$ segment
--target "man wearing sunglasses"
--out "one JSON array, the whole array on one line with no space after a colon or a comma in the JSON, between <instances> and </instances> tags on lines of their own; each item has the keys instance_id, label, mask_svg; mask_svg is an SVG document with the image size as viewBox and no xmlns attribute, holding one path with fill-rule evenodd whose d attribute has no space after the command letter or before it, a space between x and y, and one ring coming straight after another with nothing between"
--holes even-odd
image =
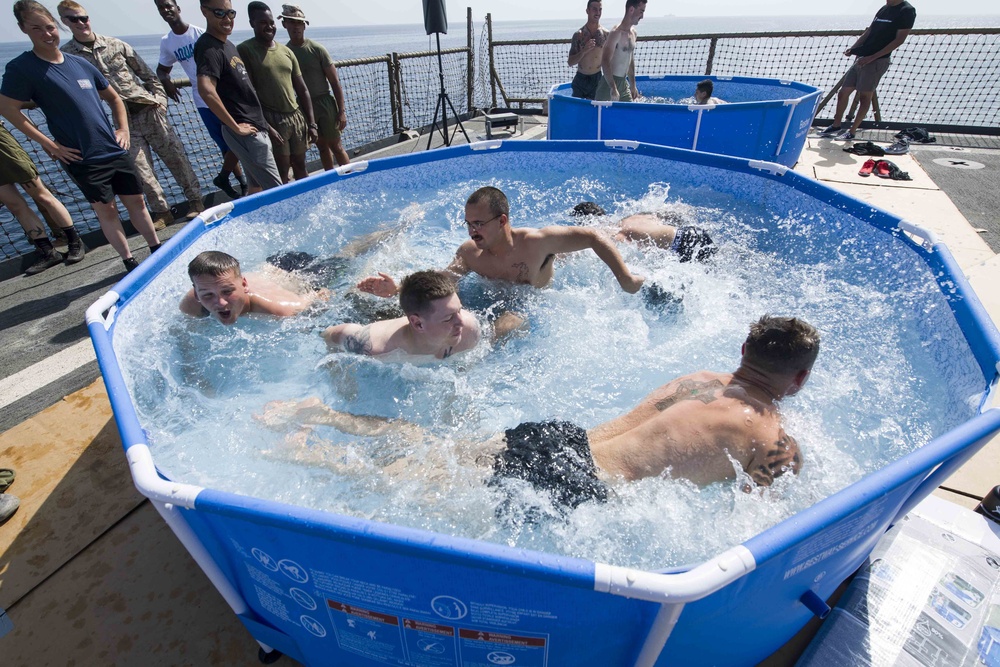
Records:
<instances>
[{"instance_id":1,"label":"man wearing sunglasses","mask_svg":"<svg viewBox=\"0 0 1000 667\"><path fill-rule=\"evenodd\" d=\"M187 220L192 219L204 209L200 187L180 139L167 118L167 96L155 74L130 45L116 38L97 34L92 30L90 19L84 7L72 0L62 0L57 7L61 20L72 32L74 38L62 46L63 52L81 57L96 67L108 80L124 103L128 116L130 143L129 149L148 204L155 229L162 230L173 220L169 204L153 170L152 150L159 156L181 188L188 203Z\"/></svg>"},{"instance_id":2,"label":"man wearing sunglasses","mask_svg":"<svg viewBox=\"0 0 1000 667\"><path fill-rule=\"evenodd\" d=\"M200 37L195 46L195 61L197 65L199 94L223 125L222 132L228 147L239 157L249 181L249 194L281 185L281 181L271 150L268 127L259 99L236 47L228 39L233 30L237 12L232 9L230 0L201 0L201 11L206 20L206 33Z\"/></svg>"},{"instance_id":3,"label":"man wearing sunglasses","mask_svg":"<svg viewBox=\"0 0 1000 667\"><path fill-rule=\"evenodd\" d=\"M513 229L509 220L509 205L506 195L496 187L482 187L468 198L465 208L465 220L470 239L461 245L447 270L457 277L474 272L488 279L501 280L542 288L548 286L554 275L554 255L590 249L610 268L624 291L635 294L641 287L645 279L632 274L612 241L600 231L590 228L551 226L538 229L528 228ZM398 291L394 278L380 272L378 276L366 278L358 284L358 289L383 297L393 297Z\"/></svg>"}]
</instances>

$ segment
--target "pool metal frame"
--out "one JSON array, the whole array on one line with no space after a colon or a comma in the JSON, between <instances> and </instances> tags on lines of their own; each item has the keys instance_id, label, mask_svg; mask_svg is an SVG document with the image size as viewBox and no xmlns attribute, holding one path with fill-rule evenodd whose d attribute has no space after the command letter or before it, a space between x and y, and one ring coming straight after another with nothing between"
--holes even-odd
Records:
<instances>
[{"instance_id":1,"label":"pool metal frame","mask_svg":"<svg viewBox=\"0 0 1000 667\"><path fill-rule=\"evenodd\" d=\"M368 548L413 562L518 576L560 591L586 590L645 603L634 612L646 629L635 629L637 650L630 664L646 667L671 659L664 651L669 638L681 643L679 656L712 635L701 617L736 612L733 601L767 595L769 604L789 617L774 616L775 636L762 641L753 629L728 628L730 641L749 647L737 656L757 662L787 640L812 614L825 615L825 599L860 565L883 533L978 451L1000 428L1000 409L986 407L996 390L1000 368L1000 336L946 247L932 233L775 164L628 142L504 142L495 140L426 153L351 164L331 172L207 210L87 310L86 319L136 487L152 503L266 653L276 649L304 663L311 659L304 640L248 600L247 585L209 531L222 521L246 522L280 538L320 539L331 550ZM915 451L725 552L693 567L651 572L536 552L342 516L170 481L158 473L111 344L117 314L153 278L201 235L230 218L363 172L431 162L489 151L518 152L631 152L761 175L856 215L905 242L930 266L986 378L980 414ZM672 632L691 615L685 634ZM843 536L830 542L830 532Z\"/></svg>"}]
</instances>

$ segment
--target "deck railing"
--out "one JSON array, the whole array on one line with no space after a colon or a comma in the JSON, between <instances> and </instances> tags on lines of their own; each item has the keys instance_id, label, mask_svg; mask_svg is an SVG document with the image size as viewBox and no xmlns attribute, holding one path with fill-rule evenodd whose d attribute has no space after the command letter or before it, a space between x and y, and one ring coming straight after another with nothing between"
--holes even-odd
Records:
<instances>
[{"instance_id":1,"label":"deck railing","mask_svg":"<svg viewBox=\"0 0 1000 667\"><path fill-rule=\"evenodd\" d=\"M1000 29L915 30L894 55L894 62L879 87L875 118L883 127L921 125L936 131L1000 134L1000 67L996 67L1000 44ZM727 33L666 36L640 36L636 54L638 75L679 74L764 77L796 80L834 92L850 61L841 54L857 35L854 31L792 32ZM570 80L575 70L566 65L570 39L539 40L496 40L490 14L482 26L477 47L471 11L466 10L466 46L442 50L445 85L459 115L493 107L542 108L549 87ZM350 153L393 141L403 130L423 128L431 123L439 87L436 50L341 61L336 62L346 99L349 122L341 140ZM181 137L204 192L214 189L210 181L218 172L221 157L202 124L189 95L178 104L171 103L167 114ZM80 233L99 230L98 220L62 168L37 145L14 133L34 160L45 183L68 208ZM14 258L33 251L17 222L5 208L0 210L0 260ZM169 201L181 204L184 196L160 160L154 157L154 167ZM37 111L28 111L31 120L47 132L44 116ZM818 114L821 119L832 116L829 105ZM314 148L307 157L318 159Z\"/></svg>"}]
</instances>

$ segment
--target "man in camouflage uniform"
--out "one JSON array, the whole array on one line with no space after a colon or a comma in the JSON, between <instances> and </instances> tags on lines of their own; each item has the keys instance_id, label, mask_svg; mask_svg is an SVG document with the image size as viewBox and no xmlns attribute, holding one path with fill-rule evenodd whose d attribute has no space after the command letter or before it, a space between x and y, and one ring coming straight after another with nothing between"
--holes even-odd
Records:
<instances>
[{"instance_id":1,"label":"man in camouflage uniform","mask_svg":"<svg viewBox=\"0 0 1000 667\"><path fill-rule=\"evenodd\" d=\"M173 220L169 205L153 171L151 150L155 151L170 171L188 201L187 219L192 219L204 210L199 183L187 158L184 146L167 119L167 97L155 74L130 45L116 38L93 33L85 8L71 0L64 0L57 5L60 18L70 29L74 37L62 47L63 51L83 58L95 66L108 80L125 104L128 114L131 145L130 151L144 191L155 229L160 230Z\"/></svg>"}]
</instances>

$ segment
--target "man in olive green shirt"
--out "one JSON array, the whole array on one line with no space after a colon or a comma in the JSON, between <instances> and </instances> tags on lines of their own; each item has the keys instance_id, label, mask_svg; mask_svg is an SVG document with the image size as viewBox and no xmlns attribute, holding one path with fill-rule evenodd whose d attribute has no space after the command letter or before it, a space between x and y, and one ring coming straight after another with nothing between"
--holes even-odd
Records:
<instances>
[{"instance_id":1,"label":"man in olive green shirt","mask_svg":"<svg viewBox=\"0 0 1000 667\"><path fill-rule=\"evenodd\" d=\"M304 36L305 26L309 24L302 9L297 6L285 4L279 17L289 36L288 46L297 58L312 101L319 134L317 144L324 169L329 170L334 169L334 159L339 166L349 164L349 158L341 143L341 134L347 123L343 93L336 68L326 48Z\"/></svg>"},{"instance_id":2,"label":"man in olive green shirt","mask_svg":"<svg viewBox=\"0 0 1000 667\"><path fill-rule=\"evenodd\" d=\"M237 49L260 101L269 129L275 162L283 184L288 182L288 170L290 165L296 181L308 177L305 154L309 144L318 138L310 95L302 76L298 61L289 48L273 40L276 32L275 22L269 7L265 3L256 1L248 4L248 13L254 37L238 45Z\"/></svg>"}]
</instances>

